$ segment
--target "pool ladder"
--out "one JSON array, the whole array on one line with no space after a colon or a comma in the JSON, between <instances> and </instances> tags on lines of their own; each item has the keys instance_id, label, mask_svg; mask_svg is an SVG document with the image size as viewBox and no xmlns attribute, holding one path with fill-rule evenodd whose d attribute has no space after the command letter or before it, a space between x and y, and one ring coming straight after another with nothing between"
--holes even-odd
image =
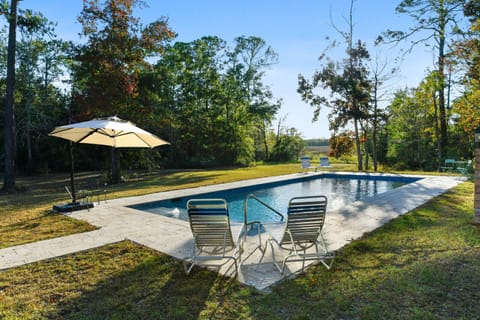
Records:
<instances>
[{"instance_id":1,"label":"pool ladder","mask_svg":"<svg viewBox=\"0 0 480 320\"><path fill-rule=\"evenodd\" d=\"M252 199L256 201L262 205L267 208L280 217L280 221L283 221L284 219L283 215L275 209L253 194L248 194L244 201L244 224L245 228L244 239L243 243L245 243L248 232L254 230L255 226L256 226L258 237L258 244L256 248L252 252L258 249L264 254L266 250L267 244L263 245L262 246L261 231L263 227L261 221L248 221L248 209L247 211L248 200Z\"/></svg>"}]
</instances>

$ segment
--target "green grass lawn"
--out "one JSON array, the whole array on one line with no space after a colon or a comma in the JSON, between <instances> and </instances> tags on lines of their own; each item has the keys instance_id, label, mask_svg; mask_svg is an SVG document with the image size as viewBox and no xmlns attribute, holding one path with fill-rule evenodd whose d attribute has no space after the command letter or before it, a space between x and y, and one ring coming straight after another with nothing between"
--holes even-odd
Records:
<instances>
[{"instance_id":1,"label":"green grass lawn","mask_svg":"<svg viewBox=\"0 0 480 320\"><path fill-rule=\"evenodd\" d=\"M271 293L261 293L234 280L220 277L214 272L197 269L186 277L181 263L165 255L145 247L126 241L60 258L35 263L0 272L0 318L9 319L321 319L478 319L480 296L480 228L473 224L473 183L466 182L408 214L400 217L338 251L333 269L329 271L320 266L313 267L295 279L286 281L272 289ZM54 202L67 200L61 188L67 181L61 175L19 180L25 191L15 195L0 195L0 204L4 209L0 214L0 248L92 229L89 225L49 211ZM163 172L146 175L137 175L135 181L109 188L110 196L126 196L265 176L298 172L299 164L202 171Z\"/></svg>"}]
</instances>

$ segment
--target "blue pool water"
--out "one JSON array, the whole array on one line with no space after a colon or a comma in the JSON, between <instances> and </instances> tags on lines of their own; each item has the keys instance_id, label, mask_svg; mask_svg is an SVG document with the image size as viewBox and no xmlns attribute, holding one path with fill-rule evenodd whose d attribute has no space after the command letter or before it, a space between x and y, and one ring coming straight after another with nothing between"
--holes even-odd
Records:
<instances>
[{"instance_id":1,"label":"blue pool water","mask_svg":"<svg viewBox=\"0 0 480 320\"><path fill-rule=\"evenodd\" d=\"M284 215L290 199L297 196L324 195L328 197L328 204L327 211L334 210L353 202L371 197L417 180L417 178L401 177L368 176L324 174L316 176L305 177L292 180L214 192L194 195L187 197L140 204L131 206L132 208L179 219L188 220L186 209L186 202L193 198L224 198L228 202L230 217L233 222L243 222L244 212L244 202L248 194L253 194L261 200ZM250 199L247 203L248 221L274 222L280 221L280 217L254 200Z\"/></svg>"}]
</instances>

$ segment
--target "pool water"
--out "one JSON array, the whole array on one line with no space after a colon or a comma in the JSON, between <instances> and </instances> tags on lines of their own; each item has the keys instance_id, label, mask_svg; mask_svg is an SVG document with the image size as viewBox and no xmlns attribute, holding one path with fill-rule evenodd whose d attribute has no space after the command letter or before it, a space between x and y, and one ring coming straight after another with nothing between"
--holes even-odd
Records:
<instances>
[{"instance_id":1,"label":"pool water","mask_svg":"<svg viewBox=\"0 0 480 320\"><path fill-rule=\"evenodd\" d=\"M231 222L244 222L244 203L247 195L252 194L285 216L289 201L292 197L316 195L325 195L328 199L327 211L338 209L345 205L377 195L417 180L416 178L396 177L339 176L332 174L327 175L320 175L313 178L305 178L290 180L286 182L279 182L253 186L194 195L187 197L140 204L131 206L132 208L183 220L188 220L186 209L186 204L189 199L196 198L222 198L227 200L229 208ZM248 221L273 222L281 221L280 217L255 200L250 198L247 203Z\"/></svg>"}]
</instances>

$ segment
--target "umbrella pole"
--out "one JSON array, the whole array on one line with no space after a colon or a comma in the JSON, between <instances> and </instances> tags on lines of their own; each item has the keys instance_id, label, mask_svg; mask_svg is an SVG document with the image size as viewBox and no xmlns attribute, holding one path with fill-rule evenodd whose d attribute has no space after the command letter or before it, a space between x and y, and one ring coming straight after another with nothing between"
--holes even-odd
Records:
<instances>
[{"instance_id":1,"label":"umbrella pole","mask_svg":"<svg viewBox=\"0 0 480 320\"><path fill-rule=\"evenodd\" d=\"M113 146L111 150L112 170L112 175L111 179L113 184L116 184L120 182L120 165L119 154L118 150L114 147Z\"/></svg>"},{"instance_id":2,"label":"umbrella pole","mask_svg":"<svg viewBox=\"0 0 480 320\"><path fill-rule=\"evenodd\" d=\"M71 163L70 170L70 176L71 188L72 200L72 204L76 204L76 193L74 179L74 149L73 142L70 142L70 165Z\"/></svg>"}]
</instances>

